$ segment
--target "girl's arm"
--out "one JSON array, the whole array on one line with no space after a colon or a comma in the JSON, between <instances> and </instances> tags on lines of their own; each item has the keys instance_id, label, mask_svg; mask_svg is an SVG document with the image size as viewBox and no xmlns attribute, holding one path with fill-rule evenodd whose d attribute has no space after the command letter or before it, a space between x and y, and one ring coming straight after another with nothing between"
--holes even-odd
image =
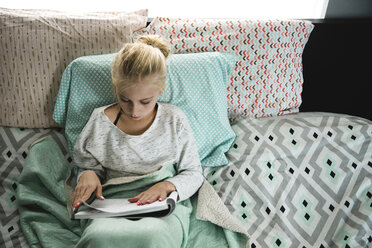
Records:
<instances>
[{"instance_id":1,"label":"girl's arm","mask_svg":"<svg viewBox=\"0 0 372 248\"><path fill-rule=\"evenodd\" d=\"M94 153L94 149L97 145L97 138L102 131L97 123L98 112L94 111L91 116L89 120L83 129L76 141L74 145L73 156L75 165L78 169L78 174L77 176L78 182L81 175L87 170L91 170L95 172L97 176L101 179L105 178L105 170L99 162Z\"/></svg>"},{"instance_id":2,"label":"girl's arm","mask_svg":"<svg viewBox=\"0 0 372 248\"><path fill-rule=\"evenodd\" d=\"M144 204L148 204L158 200L163 200L171 191L178 191L179 201L185 200L192 196L200 187L204 179L200 161L195 140L194 141L193 133L185 115L180 118L181 122L177 129L176 139L174 141L178 150L177 165L177 175L162 182L156 184L147 190L128 200L131 202L136 202L140 205Z\"/></svg>"},{"instance_id":3,"label":"girl's arm","mask_svg":"<svg viewBox=\"0 0 372 248\"><path fill-rule=\"evenodd\" d=\"M197 192L201 185L204 179L200 160L195 139L194 140L193 132L186 117L182 119L183 121L179 133L178 132L179 142L178 146L179 148L179 155L177 175L172 178L165 180L172 183L177 189L180 201L187 199Z\"/></svg>"},{"instance_id":4,"label":"girl's arm","mask_svg":"<svg viewBox=\"0 0 372 248\"><path fill-rule=\"evenodd\" d=\"M94 142L94 139L92 142L92 137L94 137L94 132L97 131L95 127L95 117L94 112L91 117L79 136L75 143L73 154L74 154L74 162L78 169L77 182L78 182L74 192L73 205L74 206L80 202L88 200L92 194L92 193L96 192L96 197L99 199L103 199L102 194L102 188L100 179L104 179L105 172L104 168L100 164L93 154L90 152L90 148Z\"/></svg>"}]
</instances>

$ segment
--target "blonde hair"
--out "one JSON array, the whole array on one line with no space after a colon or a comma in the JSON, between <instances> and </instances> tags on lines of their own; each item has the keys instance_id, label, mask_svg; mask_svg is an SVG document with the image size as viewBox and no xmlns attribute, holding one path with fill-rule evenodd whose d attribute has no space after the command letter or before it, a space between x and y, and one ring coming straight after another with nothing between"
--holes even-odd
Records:
<instances>
[{"instance_id":1,"label":"blonde hair","mask_svg":"<svg viewBox=\"0 0 372 248\"><path fill-rule=\"evenodd\" d=\"M166 67L166 60L170 53L170 47L158 36L150 35L148 36L142 36L137 39L135 43L131 43L125 44L115 57L112 67L112 82L115 93L119 93L145 77L152 75L156 77L154 86L159 88L161 92L163 92L166 79L167 70Z\"/></svg>"}]
</instances>

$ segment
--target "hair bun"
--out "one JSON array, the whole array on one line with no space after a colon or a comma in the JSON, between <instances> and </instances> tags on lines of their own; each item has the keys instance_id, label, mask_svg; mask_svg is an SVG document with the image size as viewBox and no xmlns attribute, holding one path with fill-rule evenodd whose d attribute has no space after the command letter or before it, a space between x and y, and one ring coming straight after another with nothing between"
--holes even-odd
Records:
<instances>
[{"instance_id":1,"label":"hair bun","mask_svg":"<svg viewBox=\"0 0 372 248\"><path fill-rule=\"evenodd\" d=\"M138 37L136 42L143 43L155 47L153 48L158 48L163 54L166 59L168 57L170 53L170 49L166 42L159 36L155 35L148 35L146 36L142 36Z\"/></svg>"}]
</instances>

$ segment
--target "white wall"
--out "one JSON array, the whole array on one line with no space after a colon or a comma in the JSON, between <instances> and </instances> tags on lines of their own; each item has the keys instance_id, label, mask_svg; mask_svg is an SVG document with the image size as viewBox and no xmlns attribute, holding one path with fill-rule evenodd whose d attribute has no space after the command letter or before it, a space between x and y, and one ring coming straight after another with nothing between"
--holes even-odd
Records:
<instances>
[{"instance_id":1,"label":"white wall","mask_svg":"<svg viewBox=\"0 0 372 248\"><path fill-rule=\"evenodd\" d=\"M120 1L116 0L64 0L60 1L50 0L1 0L0 7L13 8L50 9L55 9L79 12L102 11L131 11L144 8L149 9L149 16L154 17L158 16L167 17L211 18L250 18L273 19L283 19L306 18L313 19L324 18L329 0L227 0L223 1L209 0L185 0L181 1L175 0L124 0Z\"/></svg>"}]
</instances>

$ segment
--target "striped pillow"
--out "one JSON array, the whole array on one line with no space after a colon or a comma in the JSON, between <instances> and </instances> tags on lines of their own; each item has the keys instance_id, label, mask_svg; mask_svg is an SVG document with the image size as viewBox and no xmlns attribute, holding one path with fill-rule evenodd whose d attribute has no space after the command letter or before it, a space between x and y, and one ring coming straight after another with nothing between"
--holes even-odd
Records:
<instances>
[{"instance_id":1,"label":"striped pillow","mask_svg":"<svg viewBox=\"0 0 372 248\"><path fill-rule=\"evenodd\" d=\"M125 42L131 42L133 32L144 27L147 21L147 9L129 13L121 12L76 14L47 10L17 10L0 8L0 59L1 63L0 72L0 80L1 84L0 93L1 104L0 109L0 125L6 126L36 128L57 126L52 117L54 106L54 99L58 91L62 74L67 65L74 59L84 55L105 54L118 51Z\"/></svg>"}]
</instances>

